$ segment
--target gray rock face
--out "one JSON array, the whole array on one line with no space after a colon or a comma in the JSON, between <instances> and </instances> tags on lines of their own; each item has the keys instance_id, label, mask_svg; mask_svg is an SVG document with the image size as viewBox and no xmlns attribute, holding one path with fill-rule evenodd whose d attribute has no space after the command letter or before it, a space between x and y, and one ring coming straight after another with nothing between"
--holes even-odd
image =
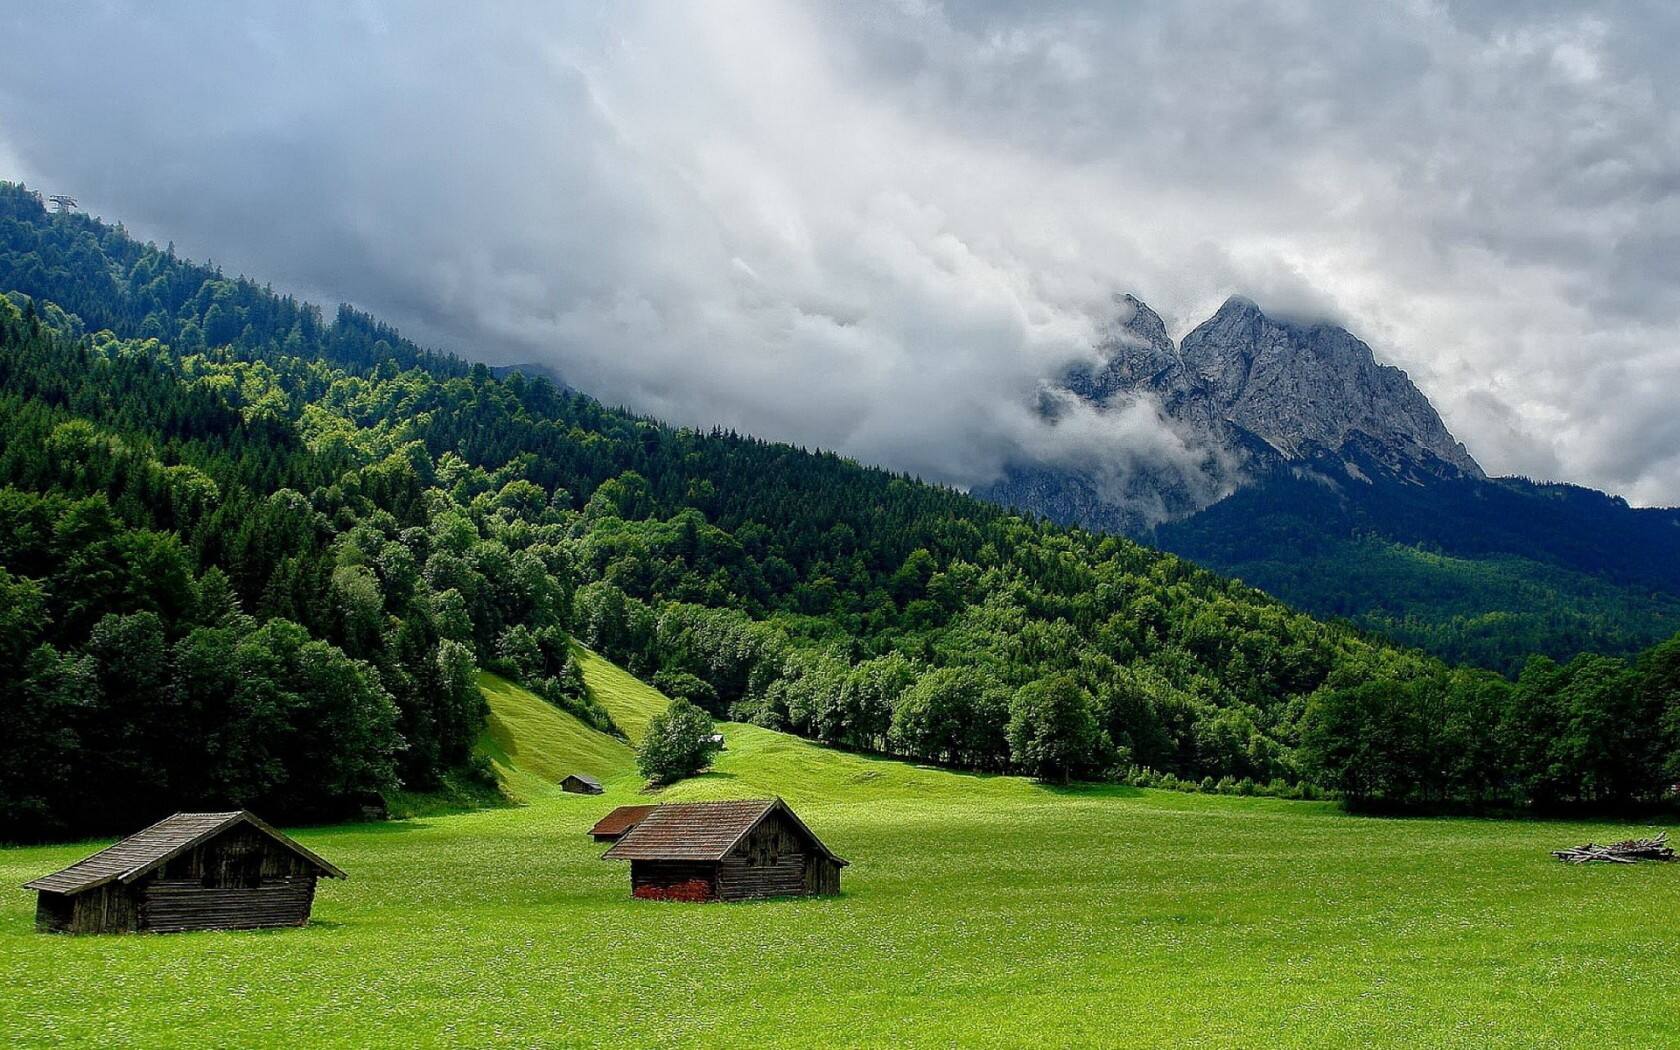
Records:
<instances>
[{"instance_id":1,"label":"gray rock face","mask_svg":"<svg viewBox=\"0 0 1680 1050\"><path fill-rule=\"evenodd\" d=\"M1076 370L1065 379L1066 388L1093 404L1107 404L1115 399L1147 395L1156 401L1167 416L1199 430L1216 429L1221 414L1168 335L1160 316L1135 297L1129 294L1116 297L1117 314L1097 348L1108 363L1099 371Z\"/></svg>"},{"instance_id":2,"label":"gray rock face","mask_svg":"<svg viewBox=\"0 0 1680 1050\"><path fill-rule=\"evenodd\" d=\"M1432 405L1401 369L1377 363L1369 346L1339 327L1320 324L1300 326L1270 319L1251 302L1234 297L1184 339L1181 359L1225 420L1260 437L1287 459L1301 459L1312 446L1335 451L1359 434L1390 450L1397 460L1432 466L1431 457L1474 477L1485 476L1466 448L1452 437Z\"/></svg>"},{"instance_id":3,"label":"gray rock face","mask_svg":"<svg viewBox=\"0 0 1680 1050\"><path fill-rule=\"evenodd\" d=\"M1429 401L1399 368L1377 363L1370 347L1343 329L1328 324L1298 324L1268 317L1252 302L1235 296L1175 347L1159 316L1132 295L1116 296L1116 314L1098 346L1104 364L1072 370L1043 405L1054 406L1071 395L1098 413L1115 412L1147 399L1185 444L1206 451L1187 478L1182 467L1143 468L1118 479L1102 463L1021 463L995 484L975 490L981 497L1042 513L1057 520L1134 533L1195 513L1241 485L1275 470L1324 474L1334 484L1364 481L1373 463L1399 478L1486 476L1464 446L1454 439ZM1046 408L1051 425L1066 409Z\"/></svg>"}]
</instances>

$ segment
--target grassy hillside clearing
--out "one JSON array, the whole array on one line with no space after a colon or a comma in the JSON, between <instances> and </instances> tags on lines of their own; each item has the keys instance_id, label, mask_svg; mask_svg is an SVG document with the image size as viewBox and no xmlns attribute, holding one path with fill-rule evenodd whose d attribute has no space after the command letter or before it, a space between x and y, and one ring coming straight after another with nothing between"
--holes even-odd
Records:
<instances>
[{"instance_id":1,"label":"grassy hillside clearing","mask_svg":"<svg viewBox=\"0 0 1680 1050\"><path fill-rule=\"evenodd\" d=\"M655 715L665 710L670 701L663 693L633 676L609 660L582 646L574 646L573 652L584 678L586 689L608 712L614 722L633 744L639 743L648 724Z\"/></svg>"},{"instance_id":2,"label":"grassy hillside clearing","mask_svg":"<svg viewBox=\"0 0 1680 1050\"><path fill-rule=\"evenodd\" d=\"M517 685L489 672L480 672L479 685L488 702L491 714L477 750L489 758L504 791L516 801L529 802L558 792L557 782L569 773L589 774L605 782L635 772L633 751L622 739L600 732Z\"/></svg>"},{"instance_id":3,"label":"grassy hillside clearing","mask_svg":"<svg viewBox=\"0 0 1680 1050\"><path fill-rule=\"evenodd\" d=\"M756 727L731 725L715 771L655 796L672 800L782 794L851 865L840 899L701 906L630 901L624 866L605 862L583 831L612 805L643 799L624 744L588 730L507 683L486 677L500 762L531 795L530 805L397 823L305 829L297 837L350 872L349 882L325 884L307 930L68 939L31 933L32 894L0 892L0 1038L8 1045L295 1046L301 1032L312 1045L729 1045L1566 1046L1589 1030L1602 1045L1648 1045L1680 1030L1679 934L1667 920L1680 906L1680 867L1565 867L1546 856L1555 845L1619 837L1635 827L1462 820L1382 820L1345 816L1327 805L1104 788L1053 790L1017 778L965 775L835 752ZM86 853L91 844L0 850L0 880L11 887ZM587 762L608 783L604 798L533 790L540 777Z\"/></svg>"},{"instance_id":4,"label":"grassy hillside clearing","mask_svg":"<svg viewBox=\"0 0 1680 1050\"><path fill-rule=\"evenodd\" d=\"M581 645L574 650L588 693L599 702L631 742L596 730L516 684L492 673L480 672L479 684L491 711L477 750L489 759L505 794L517 802L530 802L559 792L557 782L569 773L584 773L631 791L643 783L636 770L633 743L638 742L650 719L669 704L668 697Z\"/></svg>"}]
</instances>

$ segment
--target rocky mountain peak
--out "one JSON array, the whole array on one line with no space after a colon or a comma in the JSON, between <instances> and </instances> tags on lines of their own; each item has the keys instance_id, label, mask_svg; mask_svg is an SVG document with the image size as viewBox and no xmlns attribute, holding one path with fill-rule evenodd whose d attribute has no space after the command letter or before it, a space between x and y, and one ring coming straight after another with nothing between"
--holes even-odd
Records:
<instances>
[{"instance_id":1,"label":"rocky mountain peak","mask_svg":"<svg viewBox=\"0 0 1680 1050\"><path fill-rule=\"evenodd\" d=\"M1128 449L1115 449L1114 462L1132 462L1119 479L1111 462L1022 464L978 494L1012 505L1029 507L1055 518L1138 532L1195 512L1269 471L1309 472L1333 484L1369 482L1372 470L1402 480L1485 475L1466 449L1454 439L1429 401L1401 369L1379 363L1370 347L1339 326L1273 318L1246 297L1234 296L1175 345L1159 315L1133 294L1114 296L1114 310L1098 341L1099 363L1070 369L1059 385L1101 413L1134 411L1139 401L1148 401L1184 451L1171 463L1140 468ZM1043 398L1045 417L1054 422L1066 414L1066 399Z\"/></svg>"},{"instance_id":2,"label":"rocky mountain peak","mask_svg":"<svg viewBox=\"0 0 1680 1050\"><path fill-rule=\"evenodd\" d=\"M1396 468L1420 465L1482 477L1481 468L1447 430L1434 408L1401 369L1378 363L1370 347L1342 328L1324 323L1305 324L1271 318L1250 300L1232 296L1211 318L1184 337L1180 356L1222 418L1261 438L1288 459L1317 450L1337 451L1358 437L1366 448L1373 446L1390 451Z\"/></svg>"},{"instance_id":3,"label":"rocky mountain peak","mask_svg":"<svg viewBox=\"0 0 1680 1050\"><path fill-rule=\"evenodd\" d=\"M1141 339L1146 345L1172 347L1173 343L1160 316L1141 300L1130 292L1114 296L1116 307L1114 322L1120 329Z\"/></svg>"},{"instance_id":4,"label":"rocky mountain peak","mask_svg":"<svg viewBox=\"0 0 1680 1050\"><path fill-rule=\"evenodd\" d=\"M1180 383L1183 367L1177 348L1159 315L1133 294L1127 293L1114 296L1115 312L1110 322L1104 329L1096 349L1105 362L1099 369L1082 368L1069 375L1066 385L1074 392L1091 401L1105 403L1116 394L1143 389L1156 390Z\"/></svg>"}]
</instances>

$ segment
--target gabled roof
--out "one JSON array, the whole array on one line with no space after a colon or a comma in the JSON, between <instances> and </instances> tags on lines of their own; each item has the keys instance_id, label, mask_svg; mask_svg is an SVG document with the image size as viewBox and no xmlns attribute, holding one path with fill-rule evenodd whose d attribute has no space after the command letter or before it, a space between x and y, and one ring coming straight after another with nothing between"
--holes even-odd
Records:
<instances>
[{"instance_id":1,"label":"gabled roof","mask_svg":"<svg viewBox=\"0 0 1680 1050\"><path fill-rule=\"evenodd\" d=\"M590 834L597 837L620 837L640 822L652 811L658 807L654 805L626 805L617 807L602 818L590 830Z\"/></svg>"},{"instance_id":2,"label":"gabled roof","mask_svg":"<svg viewBox=\"0 0 1680 1050\"><path fill-rule=\"evenodd\" d=\"M345 879L345 873L248 812L242 811L174 814L62 870L27 883L23 888L65 894L76 894L115 881L132 882L184 852L240 824L247 824L317 867L322 875Z\"/></svg>"},{"instance_id":3,"label":"gabled roof","mask_svg":"<svg viewBox=\"0 0 1680 1050\"><path fill-rule=\"evenodd\" d=\"M774 811L783 813L822 855L842 865L846 862L831 852L780 798L761 800L661 804L648 814L603 855L603 859L717 861L723 859L736 845Z\"/></svg>"},{"instance_id":4,"label":"gabled roof","mask_svg":"<svg viewBox=\"0 0 1680 1050\"><path fill-rule=\"evenodd\" d=\"M591 787L598 788L602 787L601 782L594 777L586 774L578 773L571 773L562 779L562 783L567 780L577 780Z\"/></svg>"}]
</instances>

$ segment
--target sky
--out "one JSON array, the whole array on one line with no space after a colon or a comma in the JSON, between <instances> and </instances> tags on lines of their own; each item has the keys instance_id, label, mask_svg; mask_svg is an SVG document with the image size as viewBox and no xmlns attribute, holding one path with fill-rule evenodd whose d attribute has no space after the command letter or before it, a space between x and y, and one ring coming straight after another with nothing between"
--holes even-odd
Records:
<instances>
[{"instance_id":1,"label":"sky","mask_svg":"<svg viewBox=\"0 0 1680 1050\"><path fill-rule=\"evenodd\" d=\"M841 3L724 0L556 4L112 2L8 5L0 14L0 176L64 194L135 233L330 305L349 300L429 344L495 363L544 362L596 397L681 424L722 426L844 453L961 487L988 482L1014 457L1183 455L1173 437L1131 412L1052 432L1034 409L1038 384L1091 354L1119 291L1138 294L1181 336L1234 293L1274 313L1340 322L1410 374L1488 471L1589 484L1645 505L1680 502L1680 5L1662 2L1453 4L1440 2Z\"/></svg>"}]
</instances>

